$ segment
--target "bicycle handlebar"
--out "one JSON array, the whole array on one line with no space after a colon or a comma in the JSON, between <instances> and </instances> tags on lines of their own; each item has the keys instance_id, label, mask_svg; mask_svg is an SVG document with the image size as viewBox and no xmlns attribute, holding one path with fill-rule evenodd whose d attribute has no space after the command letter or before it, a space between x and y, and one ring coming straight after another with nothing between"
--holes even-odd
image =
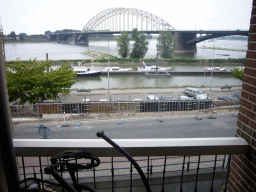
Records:
<instances>
[{"instance_id":1,"label":"bicycle handlebar","mask_svg":"<svg viewBox=\"0 0 256 192\"><path fill-rule=\"evenodd\" d=\"M131 162L138 172L139 173L141 178L143 182L147 192L151 192L151 189L145 176L141 168L138 164L134 159L134 158L117 144L109 138L104 134L104 131L101 131L96 133L97 137L101 137L102 138L106 141L121 153Z\"/></svg>"}]
</instances>

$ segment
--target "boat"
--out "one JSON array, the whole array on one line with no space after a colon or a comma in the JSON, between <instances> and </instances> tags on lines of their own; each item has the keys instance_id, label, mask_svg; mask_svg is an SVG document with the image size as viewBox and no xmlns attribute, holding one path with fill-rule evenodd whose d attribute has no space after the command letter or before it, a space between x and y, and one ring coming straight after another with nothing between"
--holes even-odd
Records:
<instances>
[{"instance_id":1,"label":"boat","mask_svg":"<svg viewBox=\"0 0 256 192\"><path fill-rule=\"evenodd\" d=\"M90 68L87 68L81 67L81 62L79 62L78 65L78 67L75 67L71 66L71 69L72 67L74 71L77 72L77 77L82 77L93 76L97 76L101 75L102 71L91 71Z\"/></svg>"},{"instance_id":2,"label":"boat","mask_svg":"<svg viewBox=\"0 0 256 192\"><path fill-rule=\"evenodd\" d=\"M142 67L138 67L138 71L141 72L157 72L155 71L162 72L167 72L172 70L172 67L165 68L158 66L157 68L155 65L147 64L144 62L143 63L144 66Z\"/></svg>"},{"instance_id":3,"label":"boat","mask_svg":"<svg viewBox=\"0 0 256 192\"><path fill-rule=\"evenodd\" d=\"M77 77L82 77L93 76L97 76L101 75L102 71L91 71L90 68L73 68L74 71L77 72Z\"/></svg>"},{"instance_id":4,"label":"boat","mask_svg":"<svg viewBox=\"0 0 256 192\"><path fill-rule=\"evenodd\" d=\"M157 72L159 73L153 72L145 72L145 75L148 77L169 77L172 75L168 72Z\"/></svg>"},{"instance_id":5,"label":"boat","mask_svg":"<svg viewBox=\"0 0 256 192\"><path fill-rule=\"evenodd\" d=\"M206 67L205 66L204 71L216 71L217 72L226 71L228 70L223 68L217 67Z\"/></svg>"},{"instance_id":6,"label":"boat","mask_svg":"<svg viewBox=\"0 0 256 192\"><path fill-rule=\"evenodd\" d=\"M128 68L114 67L109 67L109 71L112 72L125 72L132 71L132 68ZM106 67L104 71L103 69L104 72L108 72L108 67Z\"/></svg>"}]
</instances>

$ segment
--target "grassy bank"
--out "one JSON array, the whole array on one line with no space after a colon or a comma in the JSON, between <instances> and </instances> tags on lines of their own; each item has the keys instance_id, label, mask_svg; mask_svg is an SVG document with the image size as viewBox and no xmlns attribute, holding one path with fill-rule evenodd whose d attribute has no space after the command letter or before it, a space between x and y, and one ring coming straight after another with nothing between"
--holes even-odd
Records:
<instances>
[{"instance_id":1,"label":"grassy bank","mask_svg":"<svg viewBox=\"0 0 256 192\"><path fill-rule=\"evenodd\" d=\"M172 66L179 65L184 65L203 66L208 65L212 63L212 59L198 59L182 58L176 59L178 58L171 58L169 59L160 59L159 58L158 63L162 65L174 65ZM156 59L148 59L128 58L127 59L121 58L115 58L114 56L110 56L109 60L111 64L136 64L136 65L143 62L155 64L156 63ZM71 63L69 64L77 65L78 61L82 63L82 65L91 64L107 64L108 62L108 58L106 58L106 53L102 59L95 59L75 60L53 60L54 65L60 65L68 61ZM243 66L245 63L246 59L244 58L242 59L214 59L214 65L216 66L220 66L224 64L229 65L236 65ZM9 61L6 63L11 63L14 61ZM24 62L29 62L27 61L21 61Z\"/></svg>"}]
</instances>

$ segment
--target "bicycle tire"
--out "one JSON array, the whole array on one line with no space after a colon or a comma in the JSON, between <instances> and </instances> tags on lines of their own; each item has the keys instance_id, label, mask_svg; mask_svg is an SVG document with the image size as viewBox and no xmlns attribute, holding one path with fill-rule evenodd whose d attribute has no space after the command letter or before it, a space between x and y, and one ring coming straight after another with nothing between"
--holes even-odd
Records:
<instances>
[{"instance_id":1,"label":"bicycle tire","mask_svg":"<svg viewBox=\"0 0 256 192\"><path fill-rule=\"evenodd\" d=\"M82 184L78 184L78 188L81 190L83 190L91 192L97 192L95 189L87 185Z\"/></svg>"},{"instance_id":2,"label":"bicycle tire","mask_svg":"<svg viewBox=\"0 0 256 192\"><path fill-rule=\"evenodd\" d=\"M57 183L50 181L45 180L36 178L28 178L18 182L19 190L19 192L26 191L39 191L46 192L58 189L58 188L60 189L64 188L58 183Z\"/></svg>"}]
</instances>

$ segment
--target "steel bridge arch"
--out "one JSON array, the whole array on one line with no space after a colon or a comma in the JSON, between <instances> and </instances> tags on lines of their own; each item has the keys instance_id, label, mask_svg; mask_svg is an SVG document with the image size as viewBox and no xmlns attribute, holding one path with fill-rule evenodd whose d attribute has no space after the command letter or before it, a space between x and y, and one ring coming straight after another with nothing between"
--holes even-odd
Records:
<instances>
[{"instance_id":1,"label":"steel bridge arch","mask_svg":"<svg viewBox=\"0 0 256 192\"><path fill-rule=\"evenodd\" d=\"M120 8L111 8L103 11L99 13L90 20L84 27L82 31L83 32L106 31L130 31L134 28L137 28L138 30L143 31L157 31L172 30L176 29L167 22L151 13L142 10L130 8L122 8L118 7ZM134 26L134 22L137 22L136 23L135 27ZM140 19L140 24L139 22Z\"/></svg>"}]
</instances>

